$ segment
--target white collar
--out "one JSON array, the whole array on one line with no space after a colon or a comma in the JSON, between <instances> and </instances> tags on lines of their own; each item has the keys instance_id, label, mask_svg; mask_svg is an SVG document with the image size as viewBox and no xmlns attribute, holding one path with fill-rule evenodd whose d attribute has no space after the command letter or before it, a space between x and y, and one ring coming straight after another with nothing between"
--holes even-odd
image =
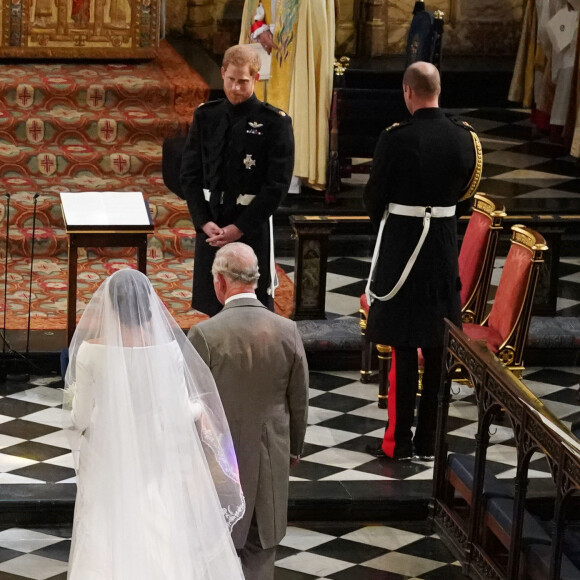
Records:
<instances>
[{"instance_id":1,"label":"white collar","mask_svg":"<svg viewBox=\"0 0 580 580\"><path fill-rule=\"evenodd\" d=\"M257 295L253 292L245 292L237 294L231 296L225 300L224 306L228 304L230 302L234 300L246 298L256 299L257 301Z\"/></svg>"}]
</instances>

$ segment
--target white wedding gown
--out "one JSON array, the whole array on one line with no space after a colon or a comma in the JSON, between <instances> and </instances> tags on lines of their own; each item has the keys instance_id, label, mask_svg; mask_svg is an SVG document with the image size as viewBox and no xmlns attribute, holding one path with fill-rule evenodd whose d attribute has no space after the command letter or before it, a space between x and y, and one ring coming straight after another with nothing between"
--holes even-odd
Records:
<instances>
[{"instance_id":1,"label":"white wedding gown","mask_svg":"<svg viewBox=\"0 0 580 580\"><path fill-rule=\"evenodd\" d=\"M217 461L214 466L204 453L204 443L198 433L202 429L189 400L184 374L188 372L179 345L174 342L142 347L107 346L83 341L76 357L71 418L79 438L77 492L68 580L244 580L224 515L212 477L223 477ZM131 385L124 385L119 377L129 376ZM113 397L110 388L116 389Z\"/></svg>"}]
</instances>

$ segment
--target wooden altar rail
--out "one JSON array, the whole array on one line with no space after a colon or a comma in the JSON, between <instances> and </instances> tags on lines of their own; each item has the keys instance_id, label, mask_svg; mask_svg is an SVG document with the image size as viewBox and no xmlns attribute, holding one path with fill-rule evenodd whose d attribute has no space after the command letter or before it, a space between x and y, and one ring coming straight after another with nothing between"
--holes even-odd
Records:
<instances>
[{"instance_id":1,"label":"wooden altar rail","mask_svg":"<svg viewBox=\"0 0 580 580\"><path fill-rule=\"evenodd\" d=\"M444 367L439 396L433 498L431 508L433 521L442 539L461 561L464 573L480 579L514 580L531 576L523 576L522 533L530 460L535 452L542 452L548 458L555 491L555 505L552 523L550 571L547 580L560 579L563 537L567 518L575 514L578 519L577 501L580 497L580 443L570 432L528 388L503 366L481 342L473 341L447 320ZM507 566L501 566L494 558L495 554L484 547L486 517L484 494L485 458L490 438L490 426L500 416L507 418L513 430L517 448L517 472L514 488L514 504ZM451 383L459 368L466 373L474 389L478 408L478 430L475 440L475 466L473 477L472 499L466 518L458 515L453 494L448 494L447 469L448 445L446 441L448 411L451 398ZM530 570L529 575L538 574L537 570Z\"/></svg>"},{"instance_id":2,"label":"wooden altar rail","mask_svg":"<svg viewBox=\"0 0 580 580\"><path fill-rule=\"evenodd\" d=\"M374 235L368 216L359 215L291 215L289 219L294 232L295 250L294 307L292 316L294 320L325 319L325 303L327 262L330 245L330 237L339 226L357 227L361 234ZM554 316L556 311L557 290L558 286L561 239L564 234L580 234L580 215L538 214L526 213L522 214L508 215L504 220L504 232L509 235L511 225L518 223L531 227L544 236L550 248L545 274L541 278L537 289L533 315ZM462 216L458 221L458 231L463 234L470 216Z\"/></svg>"}]
</instances>

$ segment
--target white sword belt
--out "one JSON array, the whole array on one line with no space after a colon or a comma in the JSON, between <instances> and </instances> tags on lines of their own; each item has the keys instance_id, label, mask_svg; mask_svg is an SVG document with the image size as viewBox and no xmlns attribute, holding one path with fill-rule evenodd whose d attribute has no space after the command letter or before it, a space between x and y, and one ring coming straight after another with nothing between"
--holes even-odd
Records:
<instances>
[{"instance_id":1,"label":"white sword belt","mask_svg":"<svg viewBox=\"0 0 580 580\"><path fill-rule=\"evenodd\" d=\"M240 205L247 206L252 202L256 195L250 194L242 194L237 196L236 201L236 205ZM211 195L211 190L204 188L203 191L205 201L209 202ZM223 204L224 193L222 191L220 204Z\"/></svg>"},{"instance_id":2,"label":"white sword belt","mask_svg":"<svg viewBox=\"0 0 580 580\"><path fill-rule=\"evenodd\" d=\"M429 231L431 218L444 218L453 217L456 212L456 206L411 206L400 204L390 203L384 213L380 225L373 254L370 271L365 291L367 302L370 306L373 300L378 300L382 302L388 301L396 295L407 279L413 267ZM399 279L390 292L382 296L377 295L370 289L371 285L378 260L384 228L389 214L411 217L422 218L423 222L423 228L419 240L404 269Z\"/></svg>"}]
</instances>

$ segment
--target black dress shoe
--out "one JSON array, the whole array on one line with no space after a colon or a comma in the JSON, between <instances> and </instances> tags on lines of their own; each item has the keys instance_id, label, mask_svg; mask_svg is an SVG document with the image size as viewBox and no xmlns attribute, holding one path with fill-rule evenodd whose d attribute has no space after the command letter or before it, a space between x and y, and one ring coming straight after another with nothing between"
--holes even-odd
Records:
<instances>
[{"instance_id":1,"label":"black dress shoe","mask_svg":"<svg viewBox=\"0 0 580 580\"><path fill-rule=\"evenodd\" d=\"M414 454L414 459L422 461L433 461L435 458L435 452L433 448L429 447L418 447L420 448L415 447Z\"/></svg>"},{"instance_id":2,"label":"black dress shoe","mask_svg":"<svg viewBox=\"0 0 580 580\"><path fill-rule=\"evenodd\" d=\"M388 460L393 461L401 462L408 461L412 458L411 456L397 457L391 457L385 454L383 450L381 445L372 445L368 444L365 449L367 453L375 457Z\"/></svg>"},{"instance_id":3,"label":"black dress shoe","mask_svg":"<svg viewBox=\"0 0 580 580\"><path fill-rule=\"evenodd\" d=\"M435 455L421 454L415 454L413 458L422 461L434 461L435 459Z\"/></svg>"}]
</instances>

